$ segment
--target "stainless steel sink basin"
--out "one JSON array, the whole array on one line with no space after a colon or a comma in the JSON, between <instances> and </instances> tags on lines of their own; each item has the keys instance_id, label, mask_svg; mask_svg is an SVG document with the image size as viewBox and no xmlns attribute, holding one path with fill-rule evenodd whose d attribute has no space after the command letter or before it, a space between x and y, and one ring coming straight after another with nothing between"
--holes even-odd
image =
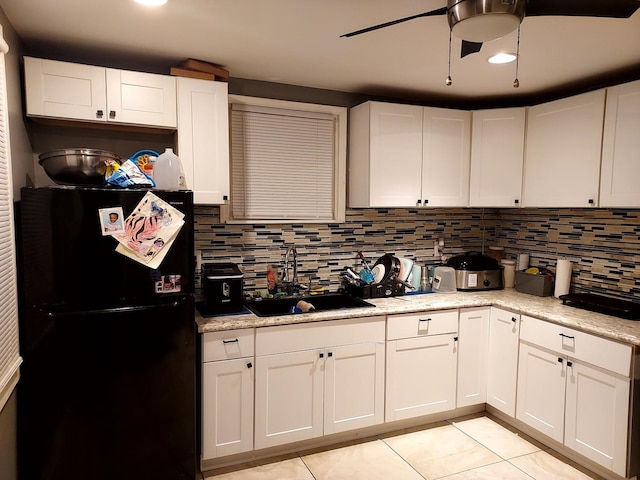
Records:
<instances>
[{"instance_id":1,"label":"stainless steel sink basin","mask_svg":"<svg viewBox=\"0 0 640 480\"><path fill-rule=\"evenodd\" d=\"M363 300L349 295L339 294L324 294L322 295L315 295L295 297L283 297L271 299L251 300L246 300L244 302L248 309L258 316L263 317L298 314L292 310L301 299L312 304L315 308L316 312L353 308L372 307L376 306Z\"/></svg>"}]
</instances>

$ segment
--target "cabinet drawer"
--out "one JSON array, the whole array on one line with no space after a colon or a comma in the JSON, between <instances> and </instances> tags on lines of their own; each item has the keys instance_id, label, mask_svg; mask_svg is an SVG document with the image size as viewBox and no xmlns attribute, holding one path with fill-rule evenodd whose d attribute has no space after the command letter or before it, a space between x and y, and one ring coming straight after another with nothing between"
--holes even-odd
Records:
<instances>
[{"instance_id":1,"label":"cabinet drawer","mask_svg":"<svg viewBox=\"0 0 640 480\"><path fill-rule=\"evenodd\" d=\"M254 329L241 329L239 330L233 330L217 332L203 333L203 361L207 362L253 356L254 354Z\"/></svg>"},{"instance_id":2,"label":"cabinet drawer","mask_svg":"<svg viewBox=\"0 0 640 480\"><path fill-rule=\"evenodd\" d=\"M406 338L428 335L433 335L449 333L456 333L458 330L458 310L446 310L448 311L426 312L415 314L391 315L387 317L387 340Z\"/></svg>"},{"instance_id":3,"label":"cabinet drawer","mask_svg":"<svg viewBox=\"0 0 640 480\"><path fill-rule=\"evenodd\" d=\"M385 342L385 316L379 316L358 318L276 326L258 328L256 334L256 355L258 356L315 349L341 345L376 342Z\"/></svg>"},{"instance_id":4,"label":"cabinet drawer","mask_svg":"<svg viewBox=\"0 0 640 480\"><path fill-rule=\"evenodd\" d=\"M520 339L530 343L565 355L620 374L629 378L630 374L632 347L627 345L552 323L523 315L520 330Z\"/></svg>"}]
</instances>

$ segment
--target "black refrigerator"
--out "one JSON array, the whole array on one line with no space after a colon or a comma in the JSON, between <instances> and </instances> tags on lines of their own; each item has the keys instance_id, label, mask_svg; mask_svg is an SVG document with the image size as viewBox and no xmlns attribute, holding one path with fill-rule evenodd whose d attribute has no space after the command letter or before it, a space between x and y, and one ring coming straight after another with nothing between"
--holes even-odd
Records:
<instances>
[{"instance_id":1,"label":"black refrigerator","mask_svg":"<svg viewBox=\"0 0 640 480\"><path fill-rule=\"evenodd\" d=\"M193 290L194 275L193 210L192 192L58 186L22 189L18 224L20 273L20 348L23 362L18 390L18 472L20 480L131 479L177 480L197 478L196 420L196 336ZM164 232L171 232L166 225L183 223L172 237L156 243L155 264L115 251L120 243L116 235L129 235L130 242L152 238L157 219L162 217ZM158 215L146 217L141 205L148 203ZM131 220L137 215L144 226L139 227Z\"/></svg>"}]
</instances>

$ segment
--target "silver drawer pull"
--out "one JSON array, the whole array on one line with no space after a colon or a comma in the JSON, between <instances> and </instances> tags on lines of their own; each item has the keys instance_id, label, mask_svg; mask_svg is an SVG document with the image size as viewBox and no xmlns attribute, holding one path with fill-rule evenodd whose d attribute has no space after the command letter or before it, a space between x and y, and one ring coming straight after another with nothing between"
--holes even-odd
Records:
<instances>
[{"instance_id":1,"label":"silver drawer pull","mask_svg":"<svg viewBox=\"0 0 640 480\"><path fill-rule=\"evenodd\" d=\"M562 337L569 339L575 339L575 337L574 336L570 336L562 333L558 334Z\"/></svg>"},{"instance_id":2,"label":"silver drawer pull","mask_svg":"<svg viewBox=\"0 0 640 480\"><path fill-rule=\"evenodd\" d=\"M236 339L230 340L223 340L223 344L237 343L240 341L237 338Z\"/></svg>"}]
</instances>

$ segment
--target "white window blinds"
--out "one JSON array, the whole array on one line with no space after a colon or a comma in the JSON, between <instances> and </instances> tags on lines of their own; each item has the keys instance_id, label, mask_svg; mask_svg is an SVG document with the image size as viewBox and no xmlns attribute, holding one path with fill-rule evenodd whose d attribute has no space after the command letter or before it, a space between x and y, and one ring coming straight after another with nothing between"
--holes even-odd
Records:
<instances>
[{"instance_id":1,"label":"white window blinds","mask_svg":"<svg viewBox=\"0 0 640 480\"><path fill-rule=\"evenodd\" d=\"M15 253L14 244L12 180L11 175L8 124L8 112L6 88L5 53L9 50L1 35L0 29L0 410L3 408L17 382L19 368L21 361L18 344L18 326Z\"/></svg>"},{"instance_id":2,"label":"white window blinds","mask_svg":"<svg viewBox=\"0 0 640 480\"><path fill-rule=\"evenodd\" d=\"M334 115L320 112L299 111L268 107L233 104L231 112L231 163L232 185L231 203L233 220L263 220L276 219L332 221L335 217L336 207L336 178L337 164L336 119Z\"/></svg>"}]
</instances>

